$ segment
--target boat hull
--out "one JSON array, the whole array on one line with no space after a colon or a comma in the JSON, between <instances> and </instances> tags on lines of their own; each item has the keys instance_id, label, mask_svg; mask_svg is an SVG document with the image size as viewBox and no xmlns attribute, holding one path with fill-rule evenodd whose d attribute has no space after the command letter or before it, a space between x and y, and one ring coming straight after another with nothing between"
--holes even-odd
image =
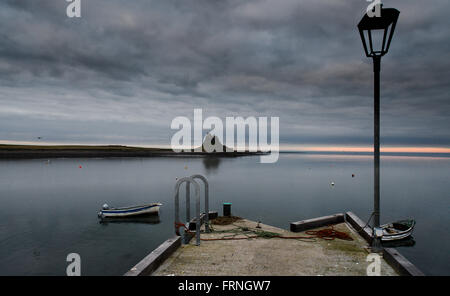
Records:
<instances>
[{"instance_id":1,"label":"boat hull","mask_svg":"<svg viewBox=\"0 0 450 296\"><path fill-rule=\"evenodd\" d=\"M383 235L381 239L381 240L385 242L392 241L401 240L409 237L412 233L415 225L415 221L413 220L403 220L401 221L395 222L391 224L387 224L380 226L383 230Z\"/></svg>"},{"instance_id":2,"label":"boat hull","mask_svg":"<svg viewBox=\"0 0 450 296\"><path fill-rule=\"evenodd\" d=\"M383 241L389 241L400 240L404 239L408 237L412 234L412 229L411 231L399 234L393 235L383 235L382 240Z\"/></svg>"},{"instance_id":3,"label":"boat hull","mask_svg":"<svg viewBox=\"0 0 450 296\"><path fill-rule=\"evenodd\" d=\"M162 204L158 203L153 203L155 204L149 204L140 206L121 208L114 208L101 210L99 213L99 217L104 218L111 218L116 217L114 218L127 217L132 217L144 215L155 215L159 214L159 209Z\"/></svg>"}]
</instances>

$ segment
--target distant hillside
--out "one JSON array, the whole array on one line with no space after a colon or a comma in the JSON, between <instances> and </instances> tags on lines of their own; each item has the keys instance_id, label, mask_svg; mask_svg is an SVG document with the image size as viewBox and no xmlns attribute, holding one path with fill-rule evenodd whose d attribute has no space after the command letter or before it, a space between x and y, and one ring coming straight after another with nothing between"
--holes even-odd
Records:
<instances>
[{"instance_id":1,"label":"distant hillside","mask_svg":"<svg viewBox=\"0 0 450 296\"><path fill-rule=\"evenodd\" d=\"M163 148L150 148L115 145L94 146L88 145L14 145L0 144L0 159L19 159L42 158L80 158L103 157L142 157L195 156L235 157L240 156L257 154L258 153L240 152L207 153L203 148L201 152L190 151L177 153L171 149Z\"/></svg>"}]
</instances>

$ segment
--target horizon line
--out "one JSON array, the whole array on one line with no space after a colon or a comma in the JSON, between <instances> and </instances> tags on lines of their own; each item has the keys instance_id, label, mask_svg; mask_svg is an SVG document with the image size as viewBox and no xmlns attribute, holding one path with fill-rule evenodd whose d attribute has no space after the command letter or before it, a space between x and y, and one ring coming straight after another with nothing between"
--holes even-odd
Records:
<instances>
[{"instance_id":1,"label":"horizon line","mask_svg":"<svg viewBox=\"0 0 450 296\"><path fill-rule=\"evenodd\" d=\"M344 145L303 145L281 144L278 152L338 152L371 153L375 150L370 146ZM20 141L0 140L0 144L7 145L33 145L50 146L54 145L67 146L73 145L86 146L124 146L148 148L162 148L171 149L170 145L162 145L154 144L156 145L140 144L127 144L83 143L79 143L71 142L73 143L56 142L34 141ZM423 146L388 145L380 147L380 152L395 153L450 153L450 148L439 146Z\"/></svg>"}]
</instances>

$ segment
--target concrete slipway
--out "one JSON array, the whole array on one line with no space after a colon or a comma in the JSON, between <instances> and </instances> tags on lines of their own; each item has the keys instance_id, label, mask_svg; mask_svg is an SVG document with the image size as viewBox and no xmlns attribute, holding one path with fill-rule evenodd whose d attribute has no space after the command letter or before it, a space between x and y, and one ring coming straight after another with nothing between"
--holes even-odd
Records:
<instances>
[{"instance_id":1,"label":"concrete slipway","mask_svg":"<svg viewBox=\"0 0 450 296\"><path fill-rule=\"evenodd\" d=\"M187 244L181 244L181 238L176 236L166 241L125 274L129 276L138 275L247 275L255 276L270 275L280 276L287 275L367 275L367 268L370 263L366 261L369 253L368 242L370 228L363 228L362 221L349 211L345 214L340 214L292 223L290 231L259 223L260 228L256 228L257 222L244 219L236 221L229 225L213 225L215 232L207 233L201 232L202 240L200 246L195 246L195 238ZM305 231L325 228L330 224L334 224L334 229L344 232L351 236L354 240L343 240L339 239L327 240L317 238L313 240L298 239L264 238L256 238L236 240L215 240L209 241L203 240L227 237L233 234L235 238L246 238L246 235L232 233L232 229L239 227L254 230L273 232L286 236L309 236ZM381 275L423 275L419 270L394 249L386 248L381 258Z\"/></svg>"}]
</instances>

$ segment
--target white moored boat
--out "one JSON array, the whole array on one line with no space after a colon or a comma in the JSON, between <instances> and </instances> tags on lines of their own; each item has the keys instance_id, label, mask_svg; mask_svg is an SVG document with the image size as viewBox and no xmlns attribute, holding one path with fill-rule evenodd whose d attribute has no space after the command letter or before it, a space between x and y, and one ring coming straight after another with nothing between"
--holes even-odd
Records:
<instances>
[{"instance_id":1,"label":"white moored boat","mask_svg":"<svg viewBox=\"0 0 450 296\"><path fill-rule=\"evenodd\" d=\"M128 207L114 208L110 208L107 204L103 205L102 210L97 214L101 218L111 218L115 217L117 218L124 217L128 217L142 215L155 215L159 214L159 209L162 204L160 203L153 203L149 204Z\"/></svg>"},{"instance_id":2,"label":"white moored boat","mask_svg":"<svg viewBox=\"0 0 450 296\"><path fill-rule=\"evenodd\" d=\"M415 224L415 220L410 219L408 220L402 220L394 222L389 224L381 225L380 228L382 228L383 232L382 240L383 242L388 241L393 241L400 240L404 239L408 237L412 234Z\"/></svg>"}]
</instances>

